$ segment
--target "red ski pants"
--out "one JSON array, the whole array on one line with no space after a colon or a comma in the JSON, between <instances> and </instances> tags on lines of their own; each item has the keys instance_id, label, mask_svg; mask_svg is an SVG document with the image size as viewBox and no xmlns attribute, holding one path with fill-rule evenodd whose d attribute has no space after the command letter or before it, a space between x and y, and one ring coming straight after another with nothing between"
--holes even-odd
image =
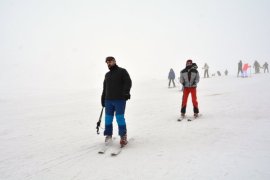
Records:
<instances>
[{"instance_id":1,"label":"red ski pants","mask_svg":"<svg viewBox=\"0 0 270 180\"><path fill-rule=\"evenodd\" d=\"M193 108L194 112L195 113L199 113L197 98L196 91L196 87L194 87L186 88L188 87L184 88L183 92L182 105L181 109L181 113L185 113L184 114L186 113L186 108L189 94L191 93L192 101L194 109Z\"/></svg>"}]
</instances>

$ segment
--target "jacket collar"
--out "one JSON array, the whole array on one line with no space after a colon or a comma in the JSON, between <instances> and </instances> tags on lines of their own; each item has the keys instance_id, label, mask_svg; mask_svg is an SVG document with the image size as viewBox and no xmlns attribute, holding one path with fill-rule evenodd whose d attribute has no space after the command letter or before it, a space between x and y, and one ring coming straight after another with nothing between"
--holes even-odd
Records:
<instances>
[{"instance_id":1,"label":"jacket collar","mask_svg":"<svg viewBox=\"0 0 270 180\"><path fill-rule=\"evenodd\" d=\"M111 71L113 71L119 68L118 67L116 64L110 68L108 69Z\"/></svg>"}]
</instances>

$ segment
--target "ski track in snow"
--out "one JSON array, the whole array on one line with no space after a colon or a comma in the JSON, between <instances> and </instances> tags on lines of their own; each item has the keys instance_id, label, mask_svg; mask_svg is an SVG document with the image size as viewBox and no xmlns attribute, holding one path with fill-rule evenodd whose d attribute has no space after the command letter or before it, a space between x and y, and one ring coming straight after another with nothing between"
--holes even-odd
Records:
<instances>
[{"instance_id":1,"label":"ski track in snow","mask_svg":"<svg viewBox=\"0 0 270 180\"><path fill-rule=\"evenodd\" d=\"M180 87L168 89L166 80L154 80L143 83L134 83L131 100L127 102L126 117L129 138L136 139L126 147L120 155L114 158L109 155L115 147L119 146L119 138L115 140L112 148L107 150L105 154L97 154L104 140L101 129L101 135L97 136L95 128L100 112L100 98L101 90L37 94L33 93L21 94L3 92L0 101L1 124L0 129L0 179L7 180L31 180L64 179L71 180L94 179L109 180L113 179L134 180L155 179L159 180L170 179L203 179L207 180L228 179L251 179L266 180L270 179L269 167L270 159L270 120L267 114L270 107L270 86L264 82L269 82L269 74L259 74L247 79L232 77L216 77L208 79L201 79L198 89L199 108L203 116L190 122L186 120L177 123L180 112L182 93L179 91ZM191 98L189 98L187 112L187 116L192 116L192 109ZM117 135L117 126L114 120L114 134ZM101 126L105 126L103 121Z\"/></svg>"}]
</instances>

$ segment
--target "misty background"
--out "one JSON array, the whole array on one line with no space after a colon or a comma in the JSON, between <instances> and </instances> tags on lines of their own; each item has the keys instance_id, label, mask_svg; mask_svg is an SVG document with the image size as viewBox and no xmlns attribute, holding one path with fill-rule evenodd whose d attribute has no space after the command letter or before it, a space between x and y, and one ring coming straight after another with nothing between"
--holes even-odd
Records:
<instances>
[{"instance_id":1,"label":"misty background","mask_svg":"<svg viewBox=\"0 0 270 180\"><path fill-rule=\"evenodd\" d=\"M180 70L184 68L187 59L191 59L198 64L202 77L202 66L207 62L210 67L210 75L218 70L223 73L225 69L229 69L229 75L237 75L237 64L240 59L245 63L252 63L257 60L262 64L267 61L269 62L270 29L269 16L270 1L266 0L206 0L202 1L196 0L185 1L177 0L98 0L49 0L45 1L37 0L0 0L0 86L1 90L46 89L78 89L101 88L104 76L108 69L104 59L108 56L115 56L118 65L127 69L134 83L155 79L166 79L170 68L174 69L178 78Z\"/></svg>"}]
</instances>

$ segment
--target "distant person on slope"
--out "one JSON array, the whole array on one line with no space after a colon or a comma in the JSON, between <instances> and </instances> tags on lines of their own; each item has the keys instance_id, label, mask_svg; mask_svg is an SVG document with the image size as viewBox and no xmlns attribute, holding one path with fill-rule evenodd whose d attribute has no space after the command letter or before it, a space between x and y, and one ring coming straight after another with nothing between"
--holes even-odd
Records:
<instances>
[{"instance_id":1,"label":"distant person on slope","mask_svg":"<svg viewBox=\"0 0 270 180\"><path fill-rule=\"evenodd\" d=\"M168 77L169 81L168 89L169 87L170 89L170 85L172 81L173 83L174 88L175 86L175 82L174 81L175 77L175 73L171 67Z\"/></svg>"},{"instance_id":2,"label":"distant person on slope","mask_svg":"<svg viewBox=\"0 0 270 180\"><path fill-rule=\"evenodd\" d=\"M185 69L182 70L180 74L180 83L184 86L182 102L181 111L181 117L185 117L187 102L189 94L191 93L192 101L193 105L194 117L198 117L199 110L198 105L196 91L197 83L199 82L200 78L199 73L197 70L197 65L194 63L192 63L192 60L187 60Z\"/></svg>"},{"instance_id":3,"label":"distant person on slope","mask_svg":"<svg viewBox=\"0 0 270 180\"><path fill-rule=\"evenodd\" d=\"M126 102L130 97L130 91L132 84L130 77L126 69L117 66L116 62L114 57L108 56L105 61L110 71L106 73L105 78L103 84L103 90L101 100L102 106L105 107L105 129L104 134L106 137L104 142L108 142L112 140L113 128L113 119L115 114L118 126L119 134L121 138L120 141L120 145L123 146L128 143L127 138L127 131L126 124L124 116L125 112Z\"/></svg>"},{"instance_id":4,"label":"distant person on slope","mask_svg":"<svg viewBox=\"0 0 270 180\"><path fill-rule=\"evenodd\" d=\"M238 70L237 77L239 77L239 73L241 72L240 76L241 74L241 77L243 73L242 68L242 61L240 60L238 64Z\"/></svg>"},{"instance_id":5,"label":"distant person on slope","mask_svg":"<svg viewBox=\"0 0 270 180\"><path fill-rule=\"evenodd\" d=\"M228 70L226 69L224 73L226 77L228 74Z\"/></svg>"},{"instance_id":6,"label":"distant person on slope","mask_svg":"<svg viewBox=\"0 0 270 180\"><path fill-rule=\"evenodd\" d=\"M261 73L260 72L260 65L258 61L256 59L253 66L255 69L255 74Z\"/></svg>"},{"instance_id":7,"label":"distant person on slope","mask_svg":"<svg viewBox=\"0 0 270 180\"><path fill-rule=\"evenodd\" d=\"M248 72L247 74L248 68L250 68L252 67L247 64L249 63L245 63L243 67L243 76L241 76L245 78L248 77Z\"/></svg>"},{"instance_id":8,"label":"distant person on slope","mask_svg":"<svg viewBox=\"0 0 270 180\"><path fill-rule=\"evenodd\" d=\"M269 74L268 63L266 61L263 66L264 72L265 74L266 70Z\"/></svg>"},{"instance_id":9,"label":"distant person on slope","mask_svg":"<svg viewBox=\"0 0 270 180\"><path fill-rule=\"evenodd\" d=\"M201 69L204 69L204 78L209 78L209 67L207 63L205 63L204 67Z\"/></svg>"}]
</instances>

